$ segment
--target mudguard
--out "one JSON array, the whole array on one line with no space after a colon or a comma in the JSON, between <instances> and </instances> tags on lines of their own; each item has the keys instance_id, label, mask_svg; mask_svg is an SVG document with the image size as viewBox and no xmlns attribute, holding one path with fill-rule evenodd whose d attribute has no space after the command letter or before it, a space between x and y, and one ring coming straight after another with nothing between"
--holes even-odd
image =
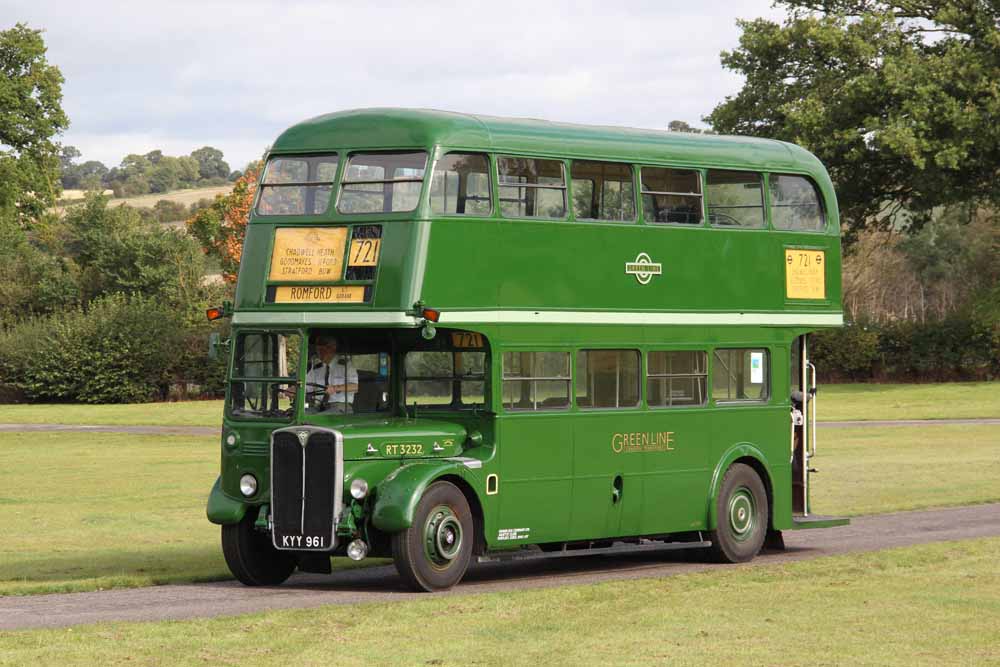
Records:
<instances>
[{"instance_id":1,"label":"mudguard","mask_svg":"<svg viewBox=\"0 0 1000 667\"><path fill-rule=\"evenodd\" d=\"M713 531L717 526L716 499L725 473L732 463L741 458L751 458L757 460L764 468L769 478L773 481L773 475L771 467L765 455L753 444L744 442L735 445L725 452L719 461L713 473L708 496L709 500L708 529Z\"/></svg>"},{"instance_id":2,"label":"mudguard","mask_svg":"<svg viewBox=\"0 0 1000 667\"><path fill-rule=\"evenodd\" d=\"M245 515L248 505L240 501L232 499L221 490L221 478L217 478L210 492L207 504L206 513L210 522L221 525L238 523Z\"/></svg>"},{"instance_id":3,"label":"mudguard","mask_svg":"<svg viewBox=\"0 0 1000 667\"><path fill-rule=\"evenodd\" d=\"M393 533L406 529L412 525L416 507L426 488L435 480L446 475L453 475L469 481L472 487L476 489L476 482L469 480L470 470L463 461L443 460L415 461L402 466L384 479L377 487L377 497L372 516L372 523L379 530L388 533Z\"/></svg>"}]
</instances>

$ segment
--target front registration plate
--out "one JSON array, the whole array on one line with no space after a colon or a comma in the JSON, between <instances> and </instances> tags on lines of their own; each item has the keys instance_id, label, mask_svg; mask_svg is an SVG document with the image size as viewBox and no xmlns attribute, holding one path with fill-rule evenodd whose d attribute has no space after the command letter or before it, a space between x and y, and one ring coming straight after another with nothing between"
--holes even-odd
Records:
<instances>
[{"instance_id":1,"label":"front registration plate","mask_svg":"<svg viewBox=\"0 0 1000 667\"><path fill-rule=\"evenodd\" d=\"M360 303L364 302L364 286L280 286L276 288L274 302L279 303Z\"/></svg>"}]
</instances>

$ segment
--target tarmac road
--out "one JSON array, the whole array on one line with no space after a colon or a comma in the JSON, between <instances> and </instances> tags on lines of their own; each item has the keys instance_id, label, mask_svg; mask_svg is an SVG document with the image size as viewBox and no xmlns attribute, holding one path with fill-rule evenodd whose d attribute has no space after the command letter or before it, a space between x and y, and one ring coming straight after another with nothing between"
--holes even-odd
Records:
<instances>
[{"instance_id":1,"label":"tarmac road","mask_svg":"<svg viewBox=\"0 0 1000 667\"><path fill-rule=\"evenodd\" d=\"M849 526L821 530L785 531L786 551L765 553L751 564L735 566L710 565L686 562L683 552L647 552L610 556L586 556L517 562L473 564L461 585L444 595L461 595L642 578L659 578L711 568L765 566L818 557L945 541L1000 536L1000 503L936 510L907 512L854 518ZM269 588L248 588L234 582L167 586L80 593L0 598L0 630L58 627L97 622L174 620L250 613L273 609L317 607L323 605L410 600L422 594L405 593L392 566L347 570L328 575L295 575L284 586Z\"/></svg>"}]
</instances>

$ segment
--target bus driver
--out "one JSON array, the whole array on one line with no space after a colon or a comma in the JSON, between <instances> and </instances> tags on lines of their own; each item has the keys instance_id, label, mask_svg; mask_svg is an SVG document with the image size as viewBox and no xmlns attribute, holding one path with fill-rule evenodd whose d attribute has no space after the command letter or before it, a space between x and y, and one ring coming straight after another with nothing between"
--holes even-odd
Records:
<instances>
[{"instance_id":1,"label":"bus driver","mask_svg":"<svg viewBox=\"0 0 1000 667\"><path fill-rule=\"evenodd\" d=\"M358 388L358 374L348 358L337 354L337 338L330 336L316 336L314 343L316 353L321 362L311 369L306 376L307 392L314 397L311 401L314 411L329 414L345 414L351 412L353 400Z\"/></svg>"}]
</instances>

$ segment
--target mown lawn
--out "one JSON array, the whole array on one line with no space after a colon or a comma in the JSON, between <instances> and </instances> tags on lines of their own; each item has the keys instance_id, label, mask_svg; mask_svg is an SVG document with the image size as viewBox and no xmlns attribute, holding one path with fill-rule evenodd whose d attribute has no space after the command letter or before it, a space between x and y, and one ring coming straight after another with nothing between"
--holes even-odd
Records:
<instances>
[{"instance_id":1,"label":"mown lawn","mask_svg":"<svg viewBox=\"0 0 1000 667\"><path fill-rule=\"evenodd\" d=\"M851 420L978 418L1000 418L1000 382L994 383L957 383L913 385L867 384L821 385L817 403L819 418L824 421ZM97 425L174 425L215 427L221 423L223 401L188 401L184 402L120 405L0 405L0 423L51 423Z\"/></svg>"},{"instance_id":2,"label":"mown lawn","mask_svg":"<svg viewBox=\"0 0 1000 667\"><path fill-rule=\"evenodd\" d=\"M730 665L1000 665L1000 578L995 567L1000 538L913 547L772 566L731 567L673 577L467 596L430 596L407 602L340 606L181 622L99 624L68 629L15 632L0 636L0 664L297 665Z\"/></svg>"},{"instance_id":3,"label":"mown lawn","mask_svg":"<svg viewBox=\"0 0 1000 667\"><path fill-rule=\"evenodd\" d=\"M0 595L86 590L227 578L228 572L221 557L218 528L206 521L203 504L218 472L218 440L214 437L148 436L90 433L0 433L4 464L0 469L0 506L4 519L4 538L0 543ZM1000 430L993 426L936 426L923 428L833 429L822 431L813 492L816 513L859 514L1000 500L997 471L1000 467ZM337 567L350 563L345 559L336 559Z\"/></svg>"},{"instance_id":4,"label":"mown lawn","mask_svg":"<svg viewBox=\"0 0 1000 667\"><path fill-rule=\"evenodd\" d=\"M83 433L0 433L4 465L0 467L0 509L4 518L3 538L0 542L0 595L64 592L220 579L230 576L222 558L218 527L206 521L205 501L218 472L218 440L214 437L148 436ZM347 559L335 559L336 564L348 563Z\"/></svg>"}]
</instances>

